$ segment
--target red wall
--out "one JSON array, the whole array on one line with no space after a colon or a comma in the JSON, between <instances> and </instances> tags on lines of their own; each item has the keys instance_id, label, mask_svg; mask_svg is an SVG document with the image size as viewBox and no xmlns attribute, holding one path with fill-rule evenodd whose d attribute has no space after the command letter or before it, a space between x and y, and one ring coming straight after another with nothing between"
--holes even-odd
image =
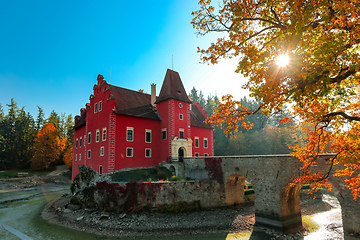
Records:
<instances>
[{"instance_id":1,"label":"red wall","mask_svg":"<svg viewBox=\"0 0 360 240\"><path fill-rule=\"evenodd\" d=\"M195 156L195 153L199 153L199 156L204 156L205 152L206 153L210 156L213 156L214 154L213 139L213 129L203 128L196 127L192 127L191 129L192 133L192 141L193 139L192 150L193 156ZM199 147L197 148L195 148L195 137L198 137L199 139ZM207 138L208 140L208 148L205 148L204 145L204 138Z\"/></svg>"},{"instance_id":2,"label":"red wall","mask_svg":"<svg viewBox=\"0 0 360 240\"><path fill-rule=\"evenodd\" d=\"M161 130L160 125L161 121L146 119L139 118L121 115L116 115L116 150L115 169L118 170L124 168L144 167L148 167L157 165L164 160L160 158L160 151L163 149L161 144L158 143L161 139ZM133 141L127 141L127 127L133 128ZM146 129L151 130L151 143L145 142L145 135ZM126 148L133 148L133 157L126 157ZM145 157L145 149L151 149L151 157Z\"/></svg>"}]
</instances>

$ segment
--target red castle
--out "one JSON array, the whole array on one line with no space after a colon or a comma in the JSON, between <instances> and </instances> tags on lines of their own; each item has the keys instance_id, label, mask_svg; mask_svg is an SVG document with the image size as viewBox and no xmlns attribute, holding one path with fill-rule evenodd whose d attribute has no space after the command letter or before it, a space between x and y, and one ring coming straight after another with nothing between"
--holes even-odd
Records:
<instances>
[{"instance_id":1,"label":"red castle","mask_svg":"<svg viewBox=\"0 0 360 240\"><path fill-rule=\"evenodd\" d=\"M81 110L81 115L75 117L75 129L73 153L73 179L78 173L78 165L83 165L91 167L100 173L107 173L126 168L150 167L173 158L182 161L182 157L204 156L214 156L213 139L213 126L204 122L207 116L206 112L196 103L192 103L187 94L178 73L168 69L159 95L156 97L156 84L151 84L151 94L147 94L142 91L135 91L108 84L100 73L97 78L97 84L93 86L94 93L90 95L90 101Z\"/></svg>"}]
</instances>

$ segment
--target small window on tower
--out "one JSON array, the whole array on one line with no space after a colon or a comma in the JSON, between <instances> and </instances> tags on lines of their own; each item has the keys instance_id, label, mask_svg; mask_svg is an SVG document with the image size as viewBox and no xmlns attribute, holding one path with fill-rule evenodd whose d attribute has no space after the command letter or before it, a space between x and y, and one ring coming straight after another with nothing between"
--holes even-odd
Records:
<instances>
[{"instance_id":1,"label":"small window on tower","mask_svg":"<svg viewBox=\"0 0 360 240\"><path fill-rule=\"evenodd\" d=\"M180 139L184 139L184 129L179 129L179 137Z\"/></svg>"},{"instance_id":2,"label":"small window on tower","mask_svg":"<svg viewBox=\"0 0 360 240\"><path fill-rule=\"evenodd\" d=\"M101 147L100 150L100 156L104 156L104 147Z\"/></svg>"},{"instance_id":3,"label":"small window on tower","mask_svg":"<svg viewBox=\"0 0 360 240\"><path fill-rule=\"evenodd\" d=\"M145 149L145 157L151 157L151 149Z\"/></svg>"},{"instance_id":4,"label":"small window on tower","mask_svg":"<svg viewBox=\"0 0 360 240\"><path fill-rule=\"evenodd\" d=\"M91 142L91 132L88 132L88 144L92 143Z\"/></svg>"},{"instance_id":5,"label":"small window on tower","mask_svg":"<svg viewBox=\"0 0 360 240\"><path fill-rule=\"evenodd\" d=\"M151 143L151 130L147 129L145 131L145 142L147 143Z\"/></svg>"},{"instance_id":6,"label":"small window on tower","mask_svg":"<svg viewBox=\"0 0 360 240\"><path fill-rule=\"evenodd\" d=\"M183 114L179 114L179 119L182 120L183 120Z\"/></svg>"},{"instance_id":7,"label":"small window on tower","mask_svg":"<svg viewBox=\"0 0 360 240\"><path fill-rule=\"evenodd\" d=\"M99 104L99 113L102 109L102 101L100 101Z\"/></svg>"},{"instance_id":8,"label":"small window on tower","mask_svg":"<svg viewBox=\"0 0 360 240\"><path fill-rule=\"evenodd\" d=\"M82 137L80 137L79 147L81 148L82 146Z\"/></svg>"},{"instance_id":9,"label":"small window on tower","mask_svg":"<svg viewBox=\"0 0 360 240\"><path fill-rule=\"evenodd\" d=\"M98 104L96 102L94 108L94 113L97 113L98 108Z\"/></svg>"},{"instance_id":10,"label":"small window on tower","mask_svg":"<svg viewBox=\"0 0 360 240\"><path fill-rule=\"evenodd\" d=\"M166 139L167 137L167 133L166 129L162 129L162 139Z\"/></svg>"}]
</instances>

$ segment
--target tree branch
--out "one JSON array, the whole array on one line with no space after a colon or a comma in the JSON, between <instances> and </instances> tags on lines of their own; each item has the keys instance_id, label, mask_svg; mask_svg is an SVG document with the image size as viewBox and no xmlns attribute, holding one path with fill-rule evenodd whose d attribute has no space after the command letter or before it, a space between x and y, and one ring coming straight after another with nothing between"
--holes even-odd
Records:
<instances>
[{"instance_id":1,"label":"tree branch","mask_svg":"<svg viewBox=\"0 0 360 240\"><path fill-rule=\"evenodd\" d=\"M324 117L325 120L328 121L329 121L329 118L337 116L341 116L346 119L350 121L360 121L360 117L355 116L351 116L347 114L344 112L331 112L333 113L326 114Z\"/></svg>"}]
</instances>

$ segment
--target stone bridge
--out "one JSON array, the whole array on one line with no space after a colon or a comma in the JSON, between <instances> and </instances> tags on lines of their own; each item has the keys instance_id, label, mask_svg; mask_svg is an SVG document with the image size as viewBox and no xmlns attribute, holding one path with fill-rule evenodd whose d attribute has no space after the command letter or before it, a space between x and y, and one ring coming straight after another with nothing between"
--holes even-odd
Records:
<instances>
[{"instance_id":1,"label":"stone bridge","mask_svg":"<svg viewBox=\"0 0 360 240\"><path fill-rule=\"evenodd\" d=\"M301 164L297 158L286 155L265 155L263 156L244 156L204 157L184 158L182 162L173 161L165 165L178 176L199 180L210 179L215 179L225 184L225 200L226 204L242 203L244 200L244 190L245 179L252 183L255 192L255 225L269 227L287 233L291 233L299 231L303 229L301 214L300 199L299 194L302 186L299 184L292 186L288 185L295 178L301 175L299 168ZM359 239L353 236L360 237L360 202L353 200L352 194L347 188L343 186L343 179L331 177L329 179L334 190L332 190L339 201L342 209L342 219L345 239ZM330 166L329 160L333 155L321 155L317 168L313 170L320 171L328 171Z\"/></svg>"}]
</instances>

